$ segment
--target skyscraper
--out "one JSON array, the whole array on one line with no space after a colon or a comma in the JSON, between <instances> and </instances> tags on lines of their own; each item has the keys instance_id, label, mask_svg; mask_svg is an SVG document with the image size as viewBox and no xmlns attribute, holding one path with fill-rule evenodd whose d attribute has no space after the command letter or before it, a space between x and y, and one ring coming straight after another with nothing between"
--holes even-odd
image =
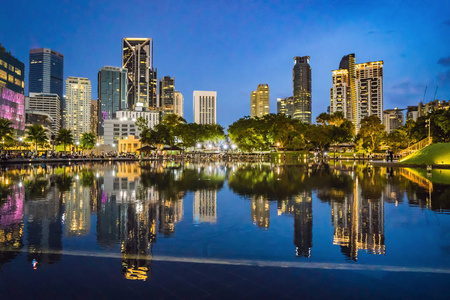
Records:
<instances>
[{"instance_id":1,"label":"skyscraper","mask_svg":"<svg viewBox=\"0 0 450 300\"><path fill-rule=\"evenodd\" d=\"M178 91L175 91L174 94L174 114L179 115L177 116L183 117L184 103L184 99L182 93Z\"/></svg>"},{"instance_id":2,"label":"skyscraper","mask_svg":"<svg viewBox=\"0 0 450 300\"><path fill-rule=\"evenodd\" d=\"M277 114L283 114L287 116L293 117L294 113L294 97L290 96L292 97L281 98L277 98Z\"/></svg>"},{"instance_id":3,"label":"skyscraper","mask_svg":"<svg viewBox=\"0 0 450 300\"><path fill-rule=\"evenodd\" d=\"M162 112L163 116L167 114L173 114L174 112L174 101L175 83L175 79L169 76L165 76L159 80L159 101L160 101L159 105L160 109Z\"/></svg>"},{"instance_id":4,"label":"skyscraper","mask_svg":"<svg viewBox=\"0 0 450 300\"><path fill-rule=\"evenodd\" d=\"M66 118L65 127L72 131L73 137L75 141L79 141L83 132L90 132L91 94L91 82L87 78L73 77L69 77L66 81Z\"/></svg>"},{"instance_id":5,"label":"skyscraper","mask_svg":"<svg viewBox=\"0 0 450 300\"><path fill-rule=\"evenodd\" d=\"M261 117L270 113L269 110L269 88L268 84L259 84L257 88L257 91L252 91L251 94L251 117Z\"/></svg>"},{"instance_id":6,"label":"skyscraper","mask_svg":"<svg viewBox=\"0 0 450 300\"><path fill-rule=\"evenodd\" d=\"M332 81L333 85L330 91L330 113L342 112L347 120L352 121L357 132L360 126L360 122L364 117L372 115L377 115L381 121L383 106L383 92L382 88L383 84L383 61L355 64L355 54L350 54L343 57L337 70L332 70Z\"/></svg>"},{"instance_id":7,"label":"skyscraper","mask_svg":"<svg viewBox=\"0 0 450 300\"><path fill-rule=\"evenodd\" d=\"M193 98L194 118L194 122L200 124L217 124L217 110L216 106L217 102L217 91L193 91Z\"/></svg>"},{"instance_id":8,"label":"skyscraper","mask_svg":"<svg viewBox=\"0 0 450 300\"><path fill-rule=\"evenodd\" d=\"M57 94L61 100L63 96L63 75L64 55L48 48L41 48L39 49L31 49L30 52L29 86L29 93L47 93Z\"/></svg>"},{"instance_id":9,"label":"skyscraper","mask_svg":"<svg viewBox=\"0 0 450 300\"><path fill-rule=\"evenodd\" d=\"M150 38L123 38L123 60L122 67L128 70L128 109L145 110L149 109L156 110L157 104L157 71L153 67L153 40Z\"/></svg>"},{"instance_id":10,"label":"skyscraper","mask_svg":"<svg viewBox=\"0 0 450 300\"><path fill-rule=\"evenodd\" d=\"M24 94L24 86L25 68L23 63L7 52L5 48L0 44L0 85L5 87L13 92L17 93Z\"/></svg>"},{"instance_id":11,"label":"skyscraper","mask_svg":"<svg viewBox=\"0 0 450 300\"><path fill-rule=\"evenodd\" d=\"M294 57L295 64L293 68L293 85L294 107L294 114L293 118L301 120L306 123L311 124L311 113L312 109L311 98L311 68L309 64L310 56L305 56L303 57Z\"/></svg>"},{"instance_id":12,"label":"skyscraper","mask_svg":"<svg viewBox=\"0 0 450 300\"><path fill-rule=\"evenodd\" d=\"M99 101L98 108L98 121L99 119L98 134L102 137L104 133L104 120L116 118L116 112L127 108L128 106L127 90L128 82L128 74L127 69L109 66L105 66L98 71L98 97Z\"/></svg>"}]
</instances>

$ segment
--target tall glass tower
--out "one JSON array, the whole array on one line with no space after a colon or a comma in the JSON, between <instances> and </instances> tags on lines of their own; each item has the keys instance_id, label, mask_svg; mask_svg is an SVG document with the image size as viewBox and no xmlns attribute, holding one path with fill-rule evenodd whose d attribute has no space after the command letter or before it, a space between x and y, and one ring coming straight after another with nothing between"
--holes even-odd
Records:
<instances>
[{"instance_id":1,"label":"tall glass tower","mask_svg":"<svg viewBox=\"0 0 450 300\"><path fill-rule=\"evenodd\" d=\"M139 110L156 110L157 104L157 71L153 67L153 40L150 38L123 38L123 46L122 67L128 69L128 108Z\"/></svg>"},{"instance_id":2,"label":"tall glass tower","mask_svg":"<svg viewBox=\"0 0 450 300\"><path fill-rule=\"evenodd\" d=\"M98 97L99 101L98 106L98 122L99 120L98 132L101 137L104 133L104 120L116 118L116 112L127 108L128 106L127 92L128 80L128 74L127 69L117 67L105 66L98 71Z\"/></svg>"},{"instance_id":3,"label":"tall glass tower","mask_svg":"<svg viewBox=\"0 0 450 300\"><path fill-rule=\"evenodd\" d=\"M51 49L45 48L41 48L39 49L31 49L30 52L29 85L29 93L47 93L57 94L63 100L63 72L64 58L63 54L57 52Z\"/></svg>"},{"instance_id":4,"label":"tall glass tower","mask_svg":"<svg viewBox=\"0 0 450 300\"><path fill-rule=\"evenodd\" d=\"M305 56L303 57L294 57L295 64L293 68L293 86L294 108L294 114L293 118L301 120L306 123L311 124L311 113L312 109L311 100L311 68L309 64L310 56Z\"/></svg>"}]
</instances>

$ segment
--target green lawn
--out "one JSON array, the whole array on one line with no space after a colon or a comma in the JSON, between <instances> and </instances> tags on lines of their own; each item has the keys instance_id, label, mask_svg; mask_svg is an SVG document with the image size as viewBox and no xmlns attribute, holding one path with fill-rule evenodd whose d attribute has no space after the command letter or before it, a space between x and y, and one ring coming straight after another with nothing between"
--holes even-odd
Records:
<instances>
[{"instance_id":1,"label":"green lawn","mask_svg":"<svg viewBox=\"0 0 450 300\"><path fill-rule=\"evenodd\" d=\"M437 144L433 144L418 151L406 157L399 162L409 164L424 164L429 165L446 164L450 164L450 143L439 143Z\"/></svg>"}]
</instances>

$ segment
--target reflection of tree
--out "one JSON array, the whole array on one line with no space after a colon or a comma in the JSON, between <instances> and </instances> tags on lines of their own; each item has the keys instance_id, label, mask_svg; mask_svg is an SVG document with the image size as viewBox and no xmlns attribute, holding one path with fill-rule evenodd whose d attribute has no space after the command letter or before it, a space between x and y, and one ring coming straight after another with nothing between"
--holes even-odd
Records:
<instances>
[{"instance_id":1,"label":"reflection of tree","mask_svg":"<svg viewBox=\"0 0 450 300\"><path fill-rule=\"evenodd\" d=\"M85 187L92 187L94 184L94 180L95 180L94 176L94 172L91 170L82 170L84 171L80 172L80 181L82 186Z\"/></svg>"},{"instance_id":2,"label":"reflection of tree","mask_svg":"<svg viewBox=\"0 0 450 300\"><path fill-rule=\"evenodd\" d=\"M40 198L45 198L49 190L49 184L50 182L46 175L42 174L35 174L31 179L27 180L26 179L24 183L26 199L29 200L34 200Z\"/></svg>"}]
</instances>

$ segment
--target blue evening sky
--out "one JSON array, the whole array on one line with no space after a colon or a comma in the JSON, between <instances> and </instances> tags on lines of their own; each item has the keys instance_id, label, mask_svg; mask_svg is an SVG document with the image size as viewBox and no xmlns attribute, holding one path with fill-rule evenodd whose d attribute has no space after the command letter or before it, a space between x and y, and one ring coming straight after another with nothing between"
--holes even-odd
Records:
<instances>
[{"instance_id":1,"label":"blue evening sky","mask_svg":"<svg viewBox=\"0 0 450 300\"><path fill-rule=\"evenodd\" d=\"M159 78L166 75L174 76L176 89L182 92L185 98L184 113L188 123L193 121L192 96L193 90L214 90L218 92L218 122L226 127L239 118L250 114L250 93L262 82L270 85L270 111L276 113L276 98L292 96L292 78L293 56L311 56L313 117L325 111L330 102L331 70L337 69L342 56L355 52L357 63L384 59L384 109L417 104L424 97L424 88L429 86L425 101L431 101L438 85L437 98L448 100L450 93L450 2L445 0L429 1L216 1L114 1L61 0L35 1L12 0L0 10L0 41L4 47L25 64L28 72L29 49L47 47L63 53L65 60L64 77L73 76L88 77L93 83L92 99L97 98L97 71L105 65L121 66L121 43L123 37L150 37L154 39L154 62Z\"/></svg>"}]
</instances>

